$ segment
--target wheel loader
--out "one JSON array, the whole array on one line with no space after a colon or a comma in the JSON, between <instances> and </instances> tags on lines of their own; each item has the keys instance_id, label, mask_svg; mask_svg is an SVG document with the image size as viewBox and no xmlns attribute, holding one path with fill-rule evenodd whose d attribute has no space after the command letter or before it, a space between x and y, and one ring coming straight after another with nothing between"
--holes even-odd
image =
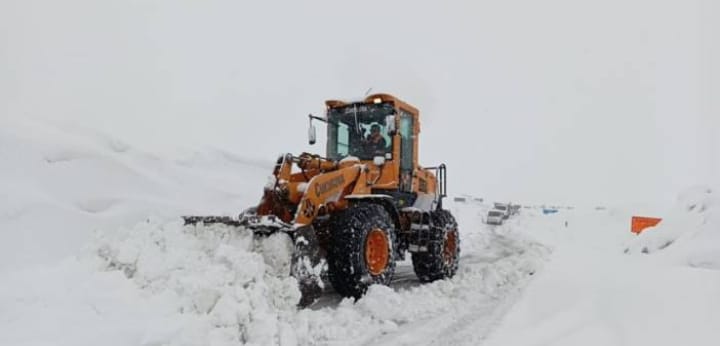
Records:
<instances>
[{"instance_id":1,"label":"wheel loader","mask_svg":"<svg viewBox=\"0 0 720 346\"><path fill-rule=\"evenodd\" d=\"M327 281L342 296L360 298L372 284L390 284L398 261L410 254L414 270L421 282L428 282L452 277L458 269L460 242L457 223L449 211L443 208L443 200L446 196L446 166L422 167L418 161L418 143L420 130L419 109L389 94L373 94L358 102L326 101L326 114L322 116L309 115L309 143L316 144L316 129L313 121L324 122L328 130L325 156L309 153L281 155L276 161L270 181L264 188L259 204L242 212L237 218L213 216L185 216L185 223L194 225L219 223L250 229L262 236L282 231L292 239L294 246L290 274L297 279L302 296L299 306L311 305L321 294Z\"/></svg>"}]
</instances>

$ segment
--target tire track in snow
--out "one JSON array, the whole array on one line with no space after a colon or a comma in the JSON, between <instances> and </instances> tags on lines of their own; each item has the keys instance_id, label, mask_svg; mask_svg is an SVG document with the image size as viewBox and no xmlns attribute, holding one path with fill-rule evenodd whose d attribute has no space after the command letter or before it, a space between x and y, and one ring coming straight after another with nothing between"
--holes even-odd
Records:
<instances>
[{"instance_id":1,"label":"tire track in snow","mask_svg":"<svg viewBox=\"0 0 720 346\"><path fill-rule=\"evenodd\" d=\"M467 292L461 302L449 300L448 308L435 316L399 325L397 331L373 337L361 344L386 345L477 345L486 339L517 300L539 265L546 252L545 248L536 243L517 239L511 236L512 230L506 229L499 233L494 230L489 231L490 239L480 251L473 251L462 258L464 276L450 280ZM422 285L416 288L422 291ZM416 304L424 304L421 300Z\"/></svg>"},{"instance_id":2,"label":"tire track in snow","mask_svg":"<svg viewBox=\"0 0 720 346\"><path fill-rule=\"evenodd\" d=\"M471 312L458 319L457 322L436 335L428 345L481 345L500 324L503 318L520 298L522 292L531 279L527 279L513 288L504 299L496 301L489 302L487 310L492 311L487 315L483 315L476 312ZM446 338L449 334L450 338Z\"/></svg>"}]
</instances>

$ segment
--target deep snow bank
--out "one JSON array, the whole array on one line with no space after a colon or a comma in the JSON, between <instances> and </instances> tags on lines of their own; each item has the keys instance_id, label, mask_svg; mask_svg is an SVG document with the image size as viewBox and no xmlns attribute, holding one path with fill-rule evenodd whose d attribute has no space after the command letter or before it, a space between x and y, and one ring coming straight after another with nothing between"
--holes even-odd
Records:
<instances>
[{"instance_id":1,"label":"deep snow bank","mask_svg":"<svg viewBox=\"0 0 720 346\"><path fill-rule=\"evenodd\" d=\"M0 321L0 344L107 345L249 345L297 344L290 324L300 293L293 278L288 277L289 243L284 235L256 238L250 232L240 229L206 227L201 230L191 227L184 227L178 222L161 222L150 219L133 227L98 232L96 238L81 255L54 264L14 271L5 277L7 283L0 288Z\"/></svg>"},{"instance_id":2,"label":"deep snow bank","mask_svg":"<svg viewBox=\"0 0 720 346\"><path fill-rule=\"evenodd\" d=\"M98 254L105 262L105 269L122 271L138 288L150 295L170 295L176 330L169 334L164 330L149 330L145 335L145 345L154 341L161 344L194 345L209 343L233 345L239 343L263 345L272 344L292 344L296 342L289 321L301 296L295 279L288 276L292 243L285 234L277 234L266 237L254 237L251 231L240 228L215 226L199 227L185 227L179 222L161 223L150 220L129 229L101 233L98 240Z\"/></svg>"},{"instance_id":3,"label":"deep snow bank","mask_svg":"<svg viewBox=\"0 0 720 346\"><path fill-rule=\"evenodd\" d=\"M191 151L160 155L139 150L108 135L76 127L65 128L27 121L2 119L0 129L0 182L0 272L33 264L51 263L78 252L95 229L127 226L153 215L170 218L187 213L203 213L234 214L255 202L266 176L271 170L270 162L265 166L254 160L245 160L225 151L210 149L199 152Z\"/></svg>"},{"instance_id":4,"label":"deep snow bank","mask_svg":"<svg viewBox=\"0 0 720 346\"><path fill-rule=\"evenodd\" d=\"M720 269L720 197L716 191L709 187L696 187L687 190L679 195L676 205L657 227L647 229L639 235L627 247L626 252L633 254L652 254L657 260L699 268Z\"/></svg>"},{"instance_id":5,"label":"deep snow bank","mask_svg":"<svg viewBox=\"0 0 720 346\"><path fill-rule=\"evenodd\" d=\"M681 195L678 212L667 216L661 227L646 230L639 238L629 231L631 212L611 210L604 212L578 210L544 219L544 223L555 223L555 227L541 227L531 231L536 238L555 250L547 265L528 286L523 296L511 310L489 341L488 345L603 345L715 345L720 337L717 327L720 323L720 301L716 298L720 289L720 271L687 267L696 263L705 263L704 268L710 268L717 253L718 241L714 240L718 230L714 210L717 201L707 189L695 190ZM622 253L629 241L632 245L632 255Z\"/></svg>"}]
</instances>

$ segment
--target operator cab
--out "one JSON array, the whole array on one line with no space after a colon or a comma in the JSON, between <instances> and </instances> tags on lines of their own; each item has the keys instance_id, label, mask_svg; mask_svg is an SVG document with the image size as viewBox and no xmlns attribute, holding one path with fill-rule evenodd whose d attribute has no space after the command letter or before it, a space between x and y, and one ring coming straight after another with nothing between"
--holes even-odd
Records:
<instances>
[{"instance_id":1,"label":"operator cab","mask_svg":"<svg viewBox=\"0 0 720 346\"><path fill-rule=\"evenodd\" d=\"M333 160L341 160L348 157L356 157L361 160L372 160L376 157L380 156L387 160L392 160L392 154L394 135L395 110L392 104L385 102L378 103L356 103L328 109L327 114L328 128L327 157Z\"/></svg>"},{"instance_id":2,"label":"operator cab","mask_svg":"<svg viewBox=\"0 0 720 346\"><path fill-rule=\"evenodd\" d=\"M359 160L378 173L378 178L373 183L373 193L390 195L397 201L399 207L412 206L426 211L435 206L439 206L445 194L445 166L422 168L418 162L418 140L420 131L419 110L411 105L389 94L373 94L361 101L349 103L335 100L326 101L327 113L323 118L310 115L310 144L315 144L315 129L312 123L313 118L327 123L327 158L339 162L346 160Z\"/></svg>"}]
</instances>

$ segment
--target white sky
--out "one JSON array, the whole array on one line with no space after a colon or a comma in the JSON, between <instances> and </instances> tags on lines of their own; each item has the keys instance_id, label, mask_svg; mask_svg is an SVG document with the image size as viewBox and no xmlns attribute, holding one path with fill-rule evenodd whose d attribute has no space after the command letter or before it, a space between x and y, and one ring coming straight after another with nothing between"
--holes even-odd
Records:
<instances>
[{"instance_id":1,"label":"white sky","mask_svg":"<svg viewBox=\"0 0 720 346\"><path fill-rule=\"evenodd\" d=\"M670 200L687 185L720 180L720 26L716 24L720 6L711 0L665 1L638 0L456 1L182 1L6 0L0 2L0 116L41 118L96 127L143 147L214 146L255 158L274 159L279 152L324 151L324 146L307 147L307 112L321 113L324 99L361 97L370 86L376 92L390 92L421 108L421 164L432 166L441 161L448 163L451 194L471 193L486 197L548 203L608 203Z\"/></svg>"}]
</instances>

